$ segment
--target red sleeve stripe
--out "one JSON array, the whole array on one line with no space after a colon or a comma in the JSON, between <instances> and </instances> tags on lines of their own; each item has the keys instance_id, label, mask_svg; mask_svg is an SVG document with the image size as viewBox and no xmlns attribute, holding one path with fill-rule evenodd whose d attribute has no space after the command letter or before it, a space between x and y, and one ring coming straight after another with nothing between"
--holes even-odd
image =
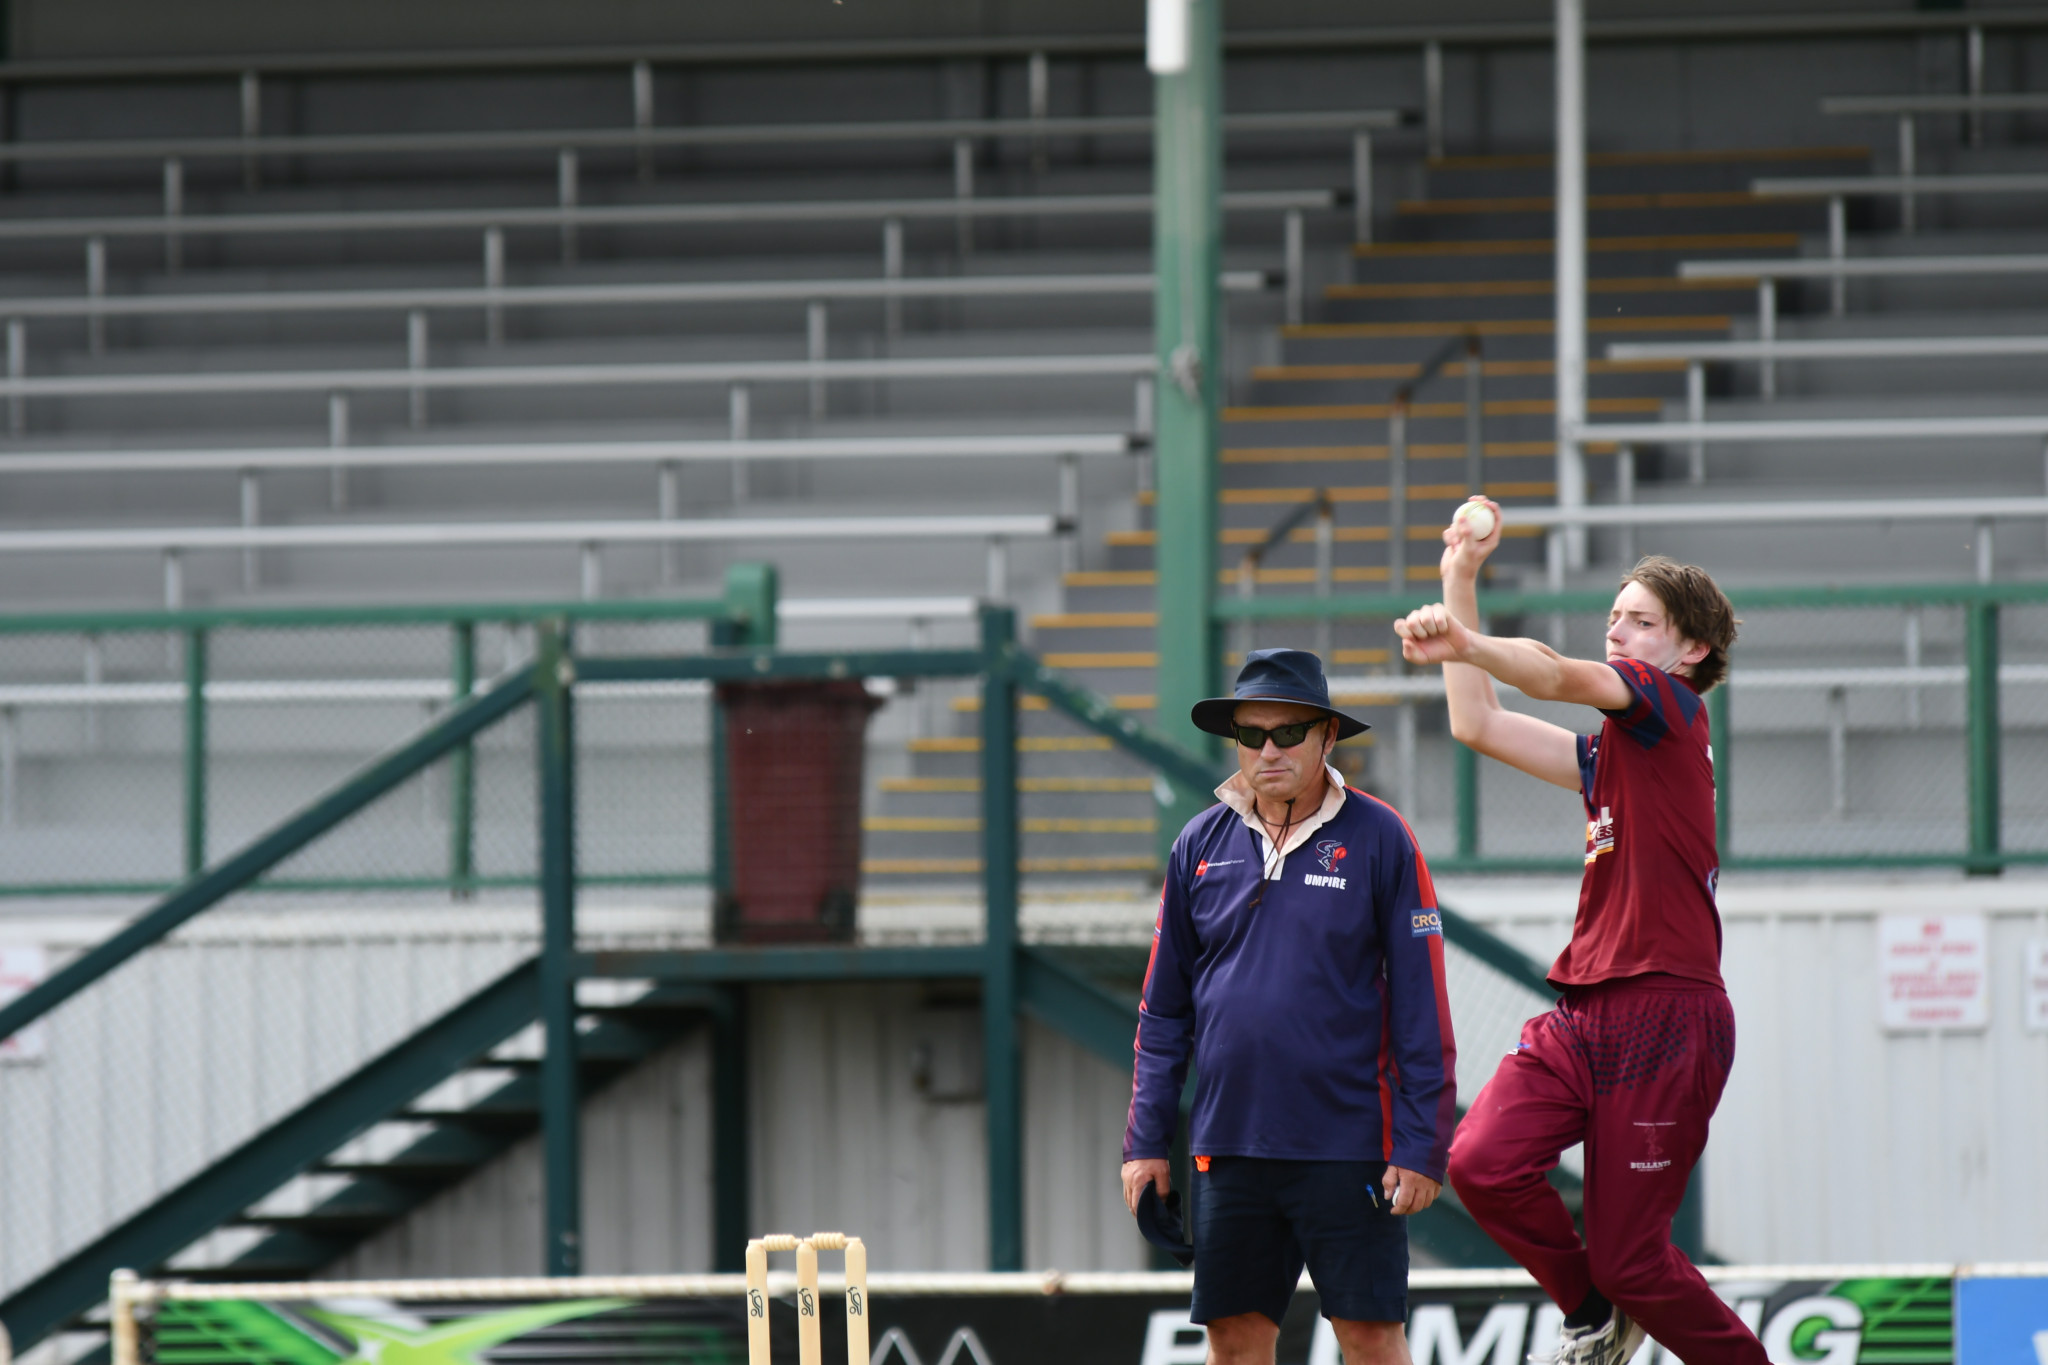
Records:
<instances>
[{"instance_id":1,"label":"red sleeve stripe","mask_svg":"<svg viewBox=\"0 0 2048 1365\"><path fill-rule=\"evenodd\" d=\"M1369 794L1347 786L1346 790L1383 808L1400 823L1411 845L1416 862L1419 893L1426 908L1436 909L1437 903L1432 878L1418 841L1404 817L1390 804Z\"/></svg>"}]
</instances>

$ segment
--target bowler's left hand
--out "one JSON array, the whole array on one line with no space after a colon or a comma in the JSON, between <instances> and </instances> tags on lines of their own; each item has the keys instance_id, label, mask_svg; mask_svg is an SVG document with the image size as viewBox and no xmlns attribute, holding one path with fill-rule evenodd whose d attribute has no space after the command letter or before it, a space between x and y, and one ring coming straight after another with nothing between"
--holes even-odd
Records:
<instances>
[{"instance_id":1,"label":"bowler's left hand","mask_svg":"<svg viewBox=\"0 0 2048 1365\"><path fill-rule=\"evenodd\" d=\"M1423 1176L1416 1172L1389 1164L1383 1178L1382 1188L1394 1215L1403 1216L1419 1212L1429 1207L1437 1198L1441 1189L1440 1183Z\"/></svg>"}]
</instances>

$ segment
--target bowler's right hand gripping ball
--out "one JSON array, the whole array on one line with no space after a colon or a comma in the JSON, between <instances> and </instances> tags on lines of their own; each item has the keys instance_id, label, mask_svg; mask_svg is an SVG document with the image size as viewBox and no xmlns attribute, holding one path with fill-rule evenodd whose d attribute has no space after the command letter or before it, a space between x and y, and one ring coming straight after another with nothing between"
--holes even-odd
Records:
<instances>
[{"instance_id":1,"label":"bowler's right hand gripping ball","mask_svg":"<svg viewBox=\"0 0 2048 1365\"><path fill-rule=\"evenodd\" d=\"M1462 505L1455 514L1455 518L1467 522L1473 542L1485 540L1495 532L1497 519L1493 511L1483 502L1471 501Z\"/></svg>"}]
</instances>

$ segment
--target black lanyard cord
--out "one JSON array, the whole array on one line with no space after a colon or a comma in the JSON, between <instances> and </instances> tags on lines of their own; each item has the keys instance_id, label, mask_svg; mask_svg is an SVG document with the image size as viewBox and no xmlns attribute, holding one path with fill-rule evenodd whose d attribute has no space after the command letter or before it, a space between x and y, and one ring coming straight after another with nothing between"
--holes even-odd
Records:
<instances>
[{"instance_id":1,"label":"black lanyard cord","mask_svg":"<svg viewBox=\"0 0 2048 1365\"><path fill-rule=\"evenodd\" d=\"M1286 804L1286 811L1280 836L1273 846L1274 856L1278 861L1277 872L1284 872L1285 844L1292 825L1292 808L1295 803L1291 798ZM1253 896L1247 904L1247 909L1255 908L1261 904L1265 887L1270 879L1267 874L1267 864L1262 857L1261 878ZM1265 822L1258 812L1255 797L1254 814L1259 820L1263 829Z\"/></svg>"}]
</instances>

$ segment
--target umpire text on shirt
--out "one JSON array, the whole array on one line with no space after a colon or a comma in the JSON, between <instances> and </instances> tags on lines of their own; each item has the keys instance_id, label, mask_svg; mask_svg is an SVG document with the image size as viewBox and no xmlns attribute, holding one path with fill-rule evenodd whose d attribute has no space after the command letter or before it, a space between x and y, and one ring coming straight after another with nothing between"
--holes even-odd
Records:
<instances>
[{"instance_id":1,"label":"umpire text on shirt","mask_svg":"<svg viewBox=\"0 0 2048 1365\"><path fill-rule=\"evenodd\" d=\"M1236 738L1240 772L1215 790L1221 802L1187 824L1170 854L1143 995L1122 1176L1127 1203L1134 1207L1147 1184L1164 1196L1181 1091L1191 1057L1198 1067L1189 1143L1196 1167L1194 1320L1208 1325L1211 1365L1272 1365L1278 1328L1305 1263L1349 1365L1405 1365L1407 1214L1425 1209L1439 1191L1455 1119L1455 1049L1445 982L1441 927L1430 876L1406 822L1387 804L1347 786L1326 760L1334 743L1367 727L1331 707L1320 661L1305 651L1278 649L1250 653L1231 696L1199 702L1192 715L1198 728Z\"/></svg>"}]
</instances>

